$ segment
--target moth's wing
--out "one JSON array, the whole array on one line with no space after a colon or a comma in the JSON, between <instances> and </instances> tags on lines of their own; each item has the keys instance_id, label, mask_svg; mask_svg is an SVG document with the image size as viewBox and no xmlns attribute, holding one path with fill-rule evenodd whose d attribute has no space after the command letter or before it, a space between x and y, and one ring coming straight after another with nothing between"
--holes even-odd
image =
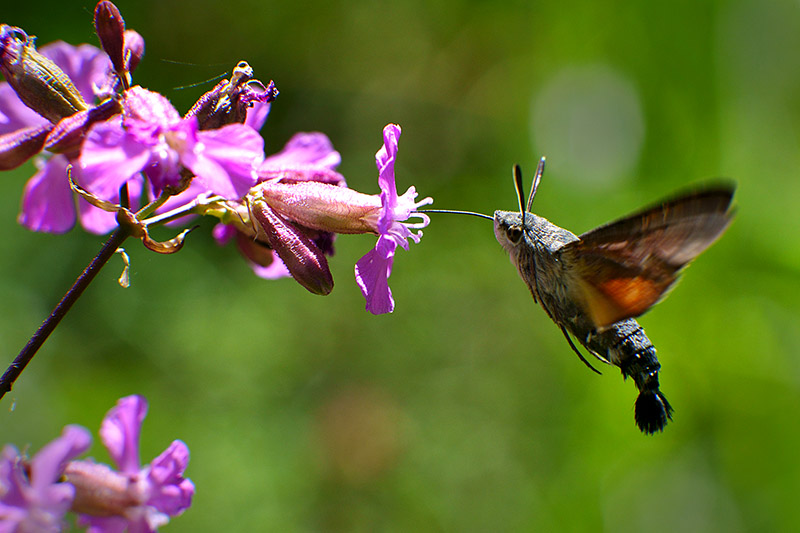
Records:
<instances>
[{"instance_id":1,"label":"moth's wing","mask_svg":"<svg viewBox=\"0 0 800 533\"><path fill-rule=\"evenodd\" d=\"M601 329L621 320L641 315L662 298L676 281L681 269L712 244L726 229L733 217L731 202L735 189L733 185L718 185L688 193L590 231L580 236L578 240L565 245L559 252L574 279L573 290L597 328Z\"/></svg>"}]
</instances>

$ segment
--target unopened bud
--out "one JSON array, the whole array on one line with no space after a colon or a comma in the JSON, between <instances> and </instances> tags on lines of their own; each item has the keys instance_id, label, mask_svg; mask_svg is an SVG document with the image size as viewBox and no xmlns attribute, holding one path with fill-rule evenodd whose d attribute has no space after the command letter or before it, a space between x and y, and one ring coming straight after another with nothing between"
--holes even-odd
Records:
<instances>
[{"instance_id":1,"label":"unopened bud","mask_svg":"<svg viewBox=\"0 0 800 533\"><path fill-rule=\"evenodd\" d=\"M49 132L53 129L53 124L46 123L41 125L22 129L17 131L0 136L0 170L9 170L17 167L42 150Z\"/></svg>"},{"instance_id":2,"label":"unopened bud","mask_svg":"<svg viewBox=\"0 0 800 533\"><path fill-rule=\"evenodd\" d=\"M270 245L280 258L295 280L312 293L320 295L328 295L333 289L333 279L326 259L323 253L310 238L287 222L263 202L253 202L252 209L253 216L263 230Z\"/></svg>"},{"instance_id":3,"label":"unopened bud","mask_svg":"<svg viewBox=\"0 0 800 533\"><path fill-rule=\"evenodd\" d=\"M87 110L88 106L68 76L53 62L36 51L34 44L35 38L29 36L19 28L4 25L0 27L0 70L19 97L26 105L54 124L63 118L80 111Z\"/></svg>"},{"instance_id":4,"label":"unopened bud","mask_svg":"<svg viewBox=\"0 0 800 533\"><path fill-rule=\"evenodd\" d=\"M123 50L125 25L124 21L117 7L111 1L100 1L96 6L94 16L94 21L96 32L104 50L111 60L114 70L119 74L124 73L126 69L125 66Z\"/></svg>"},{"instance_id":5,"label":"unopened bud","mask_svg":"<svg viewBox=\"0 0 800 533\"><path fill-rule=\"evenodd\" d=\"M272 81L265 89L260 81L253 80L253 70L246 61L240 61L234 69L230 80L223 80L212 89L200 97L190 110L186 113L185 117L197 116L198 124L200 130L217 129L227 124L244 123L247 116L247 110L255 102L270 103L279 94Z\"/></svg>"}]
</instances>

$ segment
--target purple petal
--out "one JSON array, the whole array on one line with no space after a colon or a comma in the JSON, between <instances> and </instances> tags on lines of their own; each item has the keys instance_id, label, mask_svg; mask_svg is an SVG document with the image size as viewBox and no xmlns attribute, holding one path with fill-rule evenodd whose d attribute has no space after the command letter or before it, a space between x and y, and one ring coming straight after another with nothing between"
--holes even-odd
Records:
<instances>
[{"instance_id":1,"label":"purple petal","mask_svg":"<svg viewBox=\"0 0 800 533\"><path fill-rule=\"evenodd\" d=\"M76 216L75 212L73 195L68 183L67 174L68 159L62 155L54 155L45 163L44 167L31 178L25 186L22 203L22 207L18 220L21 225L33 231L56 233L62 233L68 231L74 225Z\"/></svg>"},{"instance_id":2,"label":"purple petal","mask_svg":"<svg viewBox=\"0 0 800 533\"><path fill-rule=\"evenodd\" d=\"M89 447L91 440L89 433L84 428L77 426L68 426L63 429L62 435L43 447L34 457L30 464L30 471L28 475L23 472L18 453L11 445L4 448L0 462L0 532L14 532L35 531L44 533L61 531L63 517L73 500L75 489L71 484L58 482L68 461L85 451Z\"/></svg>"},{"instance_id":3,"label":"purple petal","mask_svg":"<svg viewBox=\"0 0 800 533\"><path fill-rule=\"evenodd\" d=\"M118 226L115 212L108 212L93 206L82 198L78 198L78 217L83 228L92 233L101 235L109 232ZM142 180L138 179L127 181L131 209L135 210L138 209L142 192ZM113 194L108 195L105 199L115 204L119 204L120 199L118 191Z\"/></svg>"},{"instance_id":4,"label":"purple petal","mask_svg":"<svg viewBox=\"0 0 800 533\"><path fill-rule=\"evenodd\" d=\"M230 200L242 198L256 182L255 170L263 159L263 138L252 128L239 124L231 124L217 130L208 130L197 132L198 145L181 153L181 162L196 175L196 179L208 189ZM184 121L196 124L196 118L190 117Z\"/></svg>"},{"instance_id":5,"label":"purple petal","mask_svg":"<svg viewBox=\"0 0 800 533\"><path fill-rule=\"evenodd\" d=\"M356 280L367 302L366 309L375 315L393 312L394 302L391 291L388 285L388 278L391 273L394 255L398 243L390 237L381 235L376 244L375 248L371 250L356 263L355 270Z\"/></svg>"},{"instance_id":6,"label":"purple petal","mask_svg":"<svg viewBox=\"0 0 800 533\"><path fill-rule=\"evenodd\" d=\"M21 101L12 87L6 82L0 82L0 135L10 133L26 127L35 126L50 123L47 120L31 109Z\"/></svg>"},{"instance_id":7,"label":"purple petal","mask_svg":"<svg viewBox=\"0 0 800 533\"><path fill-rule=\"evenodd\" d=\"M254 273L259 277L263 279L277 279L291 277L291 274L281 259L273 251L273 260L271 264L265 267L252 262L249 263Z\"/></svg>"},{"instance_id":8,"label":"purple petal","mask_svg":"<svg viewBox=\"0 0 800 533\"><path fill-rule=\"evenodd\" d=\"M222 239L229 235L235 237L237 246L240 252L245 258L257 276L267 279L275 279L292 276L288 269L275 251L256 241L250 236L246 235L230 225L220 224L218 228L221 226L230 229L224 232L218 229L215 236L219 235L218 243L223 244Z\"/></svg>"},{"instance_id":9,"label":"purple petal","mask_svg":"<svg viewBox=\"0 0 800 533\"><path fill-rule=\"evenodd\" d=\"M221 223L217 223L212 230L212 235L215 240L219 246L223 246L227 244L230 240L236 236L237 232L236 228L233 225Z\"/></svg>"},{"instance_id":10,"label":"purple petal","mask_svg":"<svg viewBox=\"0 0 800 533\"><path fill-rule=\"evenodd\" d=\"M398 125L390 124L383 129L384 144L376 154L376 162L379 172L379 184L382 191L393 197L397 198L397 193L395 185L394 166L398 149L399 138L401 134L401 129Z\"/></svg>"},{"instance_id":11,"label":"purple petal","mask_svg":"<svg viewBox=\"0 0 800 533\"><path fill-rule=\"evenodd\" d=\"M379 172L379 185L381 189L381 200L383 208L379 222L379 230L382 234L387 232L395 219L394 209L397 205L398 197L395 184L394 165L398 148L398 143L401 132L400 126L389 124L384 129L384 146L376 153L376 162Z\"/></svg>"},{"instance_id":12,"label":"purple petal","mask_svg":"<svg viewBox=\"0 0 800 533\"><path fill-rule=\"evenodd\" d=\"M214 227L213 234L219 245L227 244L230 239L235 238L237 247L257 276L266 279L277 279L292 276L283 262L273 250L256 241L251 237L240 232L232 225L219 223Z\"/></svg>"},{"instance_id":13,"label":"purple petal","mask_svg":"<svg viewBox=\"0 0 800 533\"><path fill-rule=\"evenodd\" d=\"M246 118L244 124L252 128L257 131L260 131L267 119L271 106L270 102L256 102L247 110Z\"/></svg>"},{"instance_id":14,"label":"purple petal","mask_svg":"<svg viewBox=\"0 0 800 533\"><path fill-rule=\"evenodd\" d=\"M83 526L89 525L86 531L88 533L124 533L129 525L128 521L124 518L114 516L110 517L97 517L85 515L80 515L78 523Z\"/></svg>"},{"instance_id":15,"label":"purple petal","mask_svg":"<svg viewBox=\"0 0 800 533\"><path fill-rule=\"evenodd\" d=\"M10 505L6 505L0 500L0 533L18 533L20 524L26 520L27 513L23 508Z\"/></svg>"},{"instance_id":16,"label":"purple petal","mask_svg":"<svg viewBox=\"0 0 800 533\"><path fill-rule=\"evenodd\" d=\"M326 167L333 170L341 163L341 155L333 149L333 145L327 136L318 132L311 133L297 133L290 139L281 151L265 159L261 168L273 169L301 164L311 164Z\"/></svg>"},{"instance_id":17,"label":"purple petal","mask_svg":"<svg viewBox=\"0 0 800 533\"><path fill-rule=\"evenodd\" d=\"M0 495L0 518L6 517L9 512L8 509L12 507L18 507L20 508L25 506L25 497L22 490L25 484L25 480L19 467L20 455L17 449L11 445L5 445L0 456L0 486L4 490ZM24 517L24 512L21 510L21 516ZM1 519L0 524L4 524Z\"/></svg>"},{"instance_id":18,"label":"purple petal","mask_svg":"<svg viewBox=\"0 0 800 533\"><path fill-rule=\"evenodd\" d=\"M160 455L151 462L148 476L151 483L151 496L147 503L160 511L170 516L175 516L181 513L190 506L194 492L194 484L189 480L184 478L183 474L188 464L189 458L189 450L183 442L176 440Z\"/></svg>"},{"instance_id":19,"label":"purple petal","mask_svg":"<svg viewBox=\"0 0 800 533\"><path fill-rule=\"evenodd\" d=\"M133 395L120 399L115 406L108 413L104 419L99 432L104 445L108 450L113 460L121 472L129 474L139 473L139 436L142 423L147 411L147 403L144 397L137 395Z\"/></svg>"},{"instance_id":20,"label":"purple petal","mask_svg":"<svg viewBox=\"0 0 800 533\"><path fill-rule=\"evenodd\" d=\"M42 448L34 457L31 464L31 486L36 490L43 490L58 480L63 472L64 467L68 461L73 459L88 449L91 443L91 436L85 428L75 425L67 425L62 432L62 435Z\"/></svg>"},{"instance_id":21,"label":"purple petal","mask_svg":"<svg viewBox=\"0 0 800 533\"><path fill-rule=\"evenodd\" d=\"M196 201L198 197L202 194L211 192L198 180L192 180L188 187L182 192L176 195L170 196L166 202L162 206L157 209L156 213L161 214L186 206L191 203ZM196 215L187 215L166 224L170 226L179 226L185 224Z\"/></svg>"},{"instance_id":22,"label":"purple petal","mask_svg":"<svg viewBox=\"0 0 800 533\"><path fill-rule=\"evenodd\" d=\"M127 66L128 71L132 73L137 67L145 52L145 42L142 36L134 30L129 29L124 32L124 45L128 63Z\"/></svg>"},{"instance_id":23,"label":"purple petal","mask_svg":"<svg viewBox=\"0 0 800 533\"><path fill-rule=\"evenodd\" d=\"M144 169L150 159L150 148L142 143L134 136L123 129L120 116L111 120L96 124L89 132L84 142L75 175L79 184L102 199L110 200L119 190L122 185Z\"/></svg>"},{"instance_id":24,"label":"purple petal","mask_svg":"<svg viewBox=\"0 0 800 533\"><path fill-rule=\"evenodd\" d=\"M181 116L167 98L160 94L143 88L138 85L126 91L124 102L124 114L126 118L126 126L142 126L146 128L169 128L181 122Z\"/></svg>"},{"instance_id":25,"label":"purple petal","mask_svg":"<svg viewBox=\"0 0 800 533\"><path fill-rule=\"evenodd\" d=\"M111 66L108 56L100 49L88 44L76 46L70 45L62 41L57 41L44 46L38 51L58 65L71 80L86 102L91 105L95 100L96 89L104 85L108 78Z\"/></svg>"}]
</instances>

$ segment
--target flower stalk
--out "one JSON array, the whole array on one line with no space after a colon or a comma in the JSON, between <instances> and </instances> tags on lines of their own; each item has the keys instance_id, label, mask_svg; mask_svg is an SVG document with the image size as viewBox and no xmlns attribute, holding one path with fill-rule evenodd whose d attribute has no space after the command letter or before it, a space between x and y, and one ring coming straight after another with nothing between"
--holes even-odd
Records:
<instances>
[{"instance_id":1,"label":"flower stalk","mask_svg":"<svg viewBox=\"0 0 800 533\"><path fill-rule=\"evenodd\" d=\"M15 381L42 345L78 299L119 247L130 235L130 230L120 226L109 238L98 253L59 302L54 309L14 360L0 379L0 399L11 390Z\"/></svg>"}]
</instances>

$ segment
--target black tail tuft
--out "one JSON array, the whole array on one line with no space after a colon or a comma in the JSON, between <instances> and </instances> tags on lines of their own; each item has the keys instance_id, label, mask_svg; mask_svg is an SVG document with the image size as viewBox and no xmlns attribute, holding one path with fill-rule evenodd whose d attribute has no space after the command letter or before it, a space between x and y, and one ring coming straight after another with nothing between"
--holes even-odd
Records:
<instances>
[{"instance_id":1,"label":"black tail tuft","mask_svg":"<svg viewBox=\"0 0 800 533\"><path fill-rule=\"evenodd\" d=\"M662 431L668 420L672 420L672 414L673 410L669 403L662 393L657 389L646 390L641 391L635 403L635 420L637 425L641 431L647 434L653 434L658 431Z\"/></svg>"}]
</instances>

